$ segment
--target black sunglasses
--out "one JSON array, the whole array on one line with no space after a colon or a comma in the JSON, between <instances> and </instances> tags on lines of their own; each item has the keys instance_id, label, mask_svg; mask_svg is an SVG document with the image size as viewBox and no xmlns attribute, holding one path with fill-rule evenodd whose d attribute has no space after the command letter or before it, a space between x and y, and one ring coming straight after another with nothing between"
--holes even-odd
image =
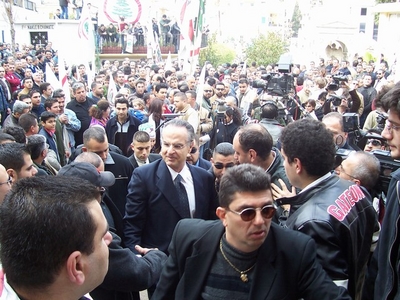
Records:
<instances>
[{"instance_id":1,"label":"black sunglasses","mask_svg":"<svg viewBox=\"0 0 400 300\"><path fill-rule=\"evenodd\" d=\"M191 149L190 154L193 154L197 152L199 150L195 147L191 147L193 148Z\"/></svg>"},{"instance_id":2,"label":"black sunglasses","mask_svg":"<svg viewBox=\"0 0 400 300\"><path fill-rule=\"evenodd\" d=\"M225 164L221 163L215 163L214 166L216 169L230 168L234 166L236 165L233 163L229 163Z\"/></svg>"},{"instance_id":3,"label":"black sunglasses","mask_svg":"<svg viewBox=\"0 0 400 300\"><path fill-rule=\"evenodd\" d=\"M271 204L272 205L267 205L261 208L247 208L239 212L227 208L227 210L232 212L240 216L243 221L247 222L252 220L255 218L257 209L258 210L262 211L261 212L262 217L266 219L271 219L275 213L276 209L275 205Z\"/></svg>"},{"instance_id":4,"label":"black sunglasses","mask_svg":"<svg viewBox=\"0 0 400 300\"><path fill-rule=\"evenodd\" d=\"M374 139L369 139L367 142L367 144L372 144L374 146L382 146L382 144L380 140Z\"/></svg>"}]
</instances>

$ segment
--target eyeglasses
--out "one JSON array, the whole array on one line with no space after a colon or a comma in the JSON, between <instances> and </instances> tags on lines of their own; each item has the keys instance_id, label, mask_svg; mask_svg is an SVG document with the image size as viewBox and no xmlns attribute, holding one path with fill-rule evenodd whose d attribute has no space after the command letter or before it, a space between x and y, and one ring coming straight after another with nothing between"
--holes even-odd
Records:
<instances>
[{"instance_id":1,"label":"eyeglasses","mask_svg":"<svg viewBox=\"0 0 400 300\"><path fill-rule=\"evenodd\" d=\"M385 124L385 128L387 129L389 133L392 133L393 129L395 131L398 131L400 128L400 126L396 125L394 125L388 120L386 120Z\"/></svg>"},{"instance_id":2,"label":"eyeglasses","mask_svg":"<svg viewBox=\"0 0 400 300\"><path fill-rule=\"evenodd\" d=\"M229 163L225 164L221 163L215 163L214 166L216 169L230 168L234 166L236 165L233 163Z\"/></svg>"},{"instance_id":3,"label":"eyeglasses","mask_svg":"<svg viewBox=\"0 0 400 300\"><path fill-rule=\"evenodd\" d=\"M7 181L3 182L0 183L0 186L6 184L7 184L11 185L12 181L12 178L9 174Z\"/></svg>"},{"instance_id":4,"label":"eyeglasses","mask_svg":"<svg viewBox=\"0 0 400 300\"><path fill-rule=\"evenodd\" d=\"M172 150L178 151L183 149L186 145L187 144L171 144L164 142L162 142L162 147L164 148L168 148L172 147L174 149Z\"/></svg>"},{"instance_id":5,"label":"eyeglasses","mask_svg":"<svg viewBox=\"0 0 400 300\"><path fill-rule=\"evenodd\" d=\"M225 90L225 88L218 88L215 90L221 91Z\"/></svg>"},{"instance_id":6,"label":"eyeglasses","mask_svg":"<svg viewBox=\"0 0 400 300\"><path fill-rule=\"evenodd\" d=\"M340 168L340 172L341 172L350 177L354 179L358 179L357 178L347 173L344 169L341 163Z\"/></svg>"},{"instance_id":7,"label":"eyeglasses","mask_svg":"<svg viewBox=\"0 0 400 300\"><path fill-rule=\"evenodd\" d=\"M227 210L232 212L240 216L243 221L247 222L253 220L256 216L256 211L260 209L262 217L266 219L271 219L275 213L276 209L276 205L270 204L272 205L267 205L261 208L247 208L239 212L227 208Z\"/></svg>"},{"instance_id":8,"label":"eyeglasses","mask_svg":"<svg viewBox=\"0 0 400 300\"><path fill-rule=\"evenodd\" d=\"M367 142L367 144L372 144L374 146L382 146L382 142L380 140L374 139L369 139Z\"/></svg>"},{"instance_id":9,"label":"eyeglasses","mask_svg":"<svg viewBox=\"0 0 400 300\"><path fill-rule=\"evenodd\" d=\"M204 92L212 92L212 90L204 90Z\"/></svg>"}]
</instances>

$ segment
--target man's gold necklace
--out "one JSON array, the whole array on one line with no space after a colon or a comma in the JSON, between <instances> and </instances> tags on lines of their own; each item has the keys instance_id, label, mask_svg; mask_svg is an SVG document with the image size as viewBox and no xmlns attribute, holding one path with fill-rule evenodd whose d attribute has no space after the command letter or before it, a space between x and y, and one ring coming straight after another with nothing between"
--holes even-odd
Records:
<instances>
[{"instance_id":1,"label":"man's gold necklace","mask_svg":"<svg viewBox=\"0 0 400 300\"><path fill-rule=\"evenodd\" d=\"M248 282L248 277L246 273L247 273L253 269L255 267L256 263L254 263L251 267L246 270L242 271L240 270L231 263L225 254L223 250L222 242L222 238L221 237L220 244L220 250L223 257L230 266L236 271L240 273L240 279L244 282Z\"/></svg>"}]
</instances>

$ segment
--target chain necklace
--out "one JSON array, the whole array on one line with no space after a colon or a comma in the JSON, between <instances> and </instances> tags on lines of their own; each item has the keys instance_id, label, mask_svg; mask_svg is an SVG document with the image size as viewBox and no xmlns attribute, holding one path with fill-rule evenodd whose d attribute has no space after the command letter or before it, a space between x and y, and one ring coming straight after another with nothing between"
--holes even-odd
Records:
<instances>
[{"instance_id":1,"label":"chain necklace","mask_svg":"<svg viewBox=\"0 0 400 300\"><path fill-rule=\"evenodd\" d=\"M244 282L248 282L248 277L246 273L247 273L253 269L255 267L256 263L254 263L251 267L246 270L242 271L240 270L231 263L225 254L223 250L222 243L222 237L220 240L220 250L223 257L230 266L236 271L240 273L240 279Z\"/></svg>"}]
</instances>

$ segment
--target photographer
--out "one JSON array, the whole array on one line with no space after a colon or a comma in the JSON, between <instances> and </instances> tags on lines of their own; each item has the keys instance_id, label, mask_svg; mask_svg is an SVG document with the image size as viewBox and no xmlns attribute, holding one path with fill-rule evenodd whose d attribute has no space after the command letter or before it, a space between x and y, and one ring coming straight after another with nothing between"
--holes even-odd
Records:
<instances>
[{"instance_id":1,"label":"photographer","mask_svg":"<svg viewBox=\"0 0 400 300\"><path fill-rule=\"evenodd\" d=\"M355 90L354 85L347 82L347 78L339 77L334 75L335 83L327 85L328 93L327 98L324 104L324 115L328 114L329 112L336 111L342 114L347 113L357 113L361 116L363 109L364 105L359 93ZM335 90L339 85L341 82L342 84L341 90L342 92L341 96L338 96L335 91Z\"/></svg>"},{"instance_id":2,"label":"photographer","mask_svg":"<svg viewBox=\"0 0 400 300\"><path fill-rule=\"evenodd\" d=\"M213 131L211 139L215 142L215 146L222 142L226 142L233 143L233 139L238 129L242 124L242 117L240 111L237 107L225 107L226 111L222 112L219 108L216 119L217 123Z\"/></svg>"},{"instance_id":3,"label":"photographer","mask_svg":"<svg viewBox=\"0 0 400 300\"><path fill-rule=\"evenodd\" d=\"M261 108L261 120L259 124L266 128L269 133L271 134L273 141L273 146L276 147L282 131L283 130L283 126L277 121L278 113L278 107L273 100L269 100L265 101Z\"/></svg>"}]
</instances>

